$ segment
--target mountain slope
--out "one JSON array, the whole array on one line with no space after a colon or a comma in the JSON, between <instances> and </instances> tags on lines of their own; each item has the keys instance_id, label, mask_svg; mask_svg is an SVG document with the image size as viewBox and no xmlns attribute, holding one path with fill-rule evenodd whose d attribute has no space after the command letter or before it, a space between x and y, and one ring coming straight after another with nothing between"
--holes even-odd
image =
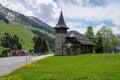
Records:
<instances>
[{"instance_id":1,"label":"mountain slope","mask_svg":"<svg viewBox=\"0 0 120 80\"><path fill-rule=\"evenodd\" d=\"M55 48L54 47L54 40L55 36L54 35L54 31L51 26L50 26L38 19L34 17L28 17L24 15L14 11L10 10L9 9L4 7L5 6L0 5L0 38L2 38L5 32L6 34L6 32L12 35L17 35L19 37L20 41L22 44L23 49L30 48L28 49L33 49L33 44L34 46L33 40L34 36L39 35L40 35L45 38L48 42L50 46L51 49ZM2 49L2 47L0 48L1 49ZM3 50L0 50L1 51Z\"/></svg>"},{"instance_id":2,"label":"mountain slope","mask_svg":"<svg viewBox=\"0 0 120 80\"><path fill-rule=\"evenodd\" d=\"M11 22L8 24L7 24L2 21L0 21L0 26L1 36L3 36L5 32L6 32L12 35L16 35L21 39L23 39L22 44L24 49L26 46L29 46L31 49L33 45L32 40L32 39L35 35L30 31L28 27L23 25L12 22ZM28 44L28 42L29 42L29 43Z\"/></svg>"},{"instance_id":3,"label":"mountain slope","mask_svg":"<svg viewBox=\"0 0 120 80\"><path fill-rule=\"evenodd\" d=\"M51 26L50 26L42 21L35 17L30 16L26 16L17 12L11 10L5 7L0 4L0 14L7 18L9 21L14 21L22 24L31 26L37 28L38 28L45 31L49 33L54 33L54 31Z\"/></svg>"}]
</instances>

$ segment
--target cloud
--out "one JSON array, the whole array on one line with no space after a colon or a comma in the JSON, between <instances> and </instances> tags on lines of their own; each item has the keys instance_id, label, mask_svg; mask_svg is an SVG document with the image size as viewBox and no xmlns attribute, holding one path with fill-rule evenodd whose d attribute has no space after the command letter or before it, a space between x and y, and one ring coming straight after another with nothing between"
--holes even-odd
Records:
<instances>
[{"instance_id":1,"label":"cloud","mask_svg":"<svg viewBox=\"0 0 120 80\"><path fill-rule=\"evenodd\" d=\"M12 10L19 12L28 16L34 16L34 15L31 10L27 9L25 5L26 4L22 4L24 3L19 0L0 0L0 3L6 7L7 7Z\"/></svg>"},{"instance_id":2,"label":"cloud","mask_svg":"<svg viewBox=\"0 0 120 80\"><path fill-rule=\"evenodd\" d=\"M120 25L120 20L119 15L120 17L120 9L119 11L120 4L119 6L117 2L114 2L114 4L107 1L105 2L104 6L100 5L102 6L95 6L91 4L93 3L90 3L90 0L84 0L86 1L79 0L80 1L80 3L82 4L78 5L72 3L68 3L64 2L64 1L59 4L63 7L63 8L65 12L64 12L66 17L70 19L79 19L88 21L99 22L104 21L106 20L111 21L116 25ZM75 1L77 2L78 0L76 0ZM85 6L80 6L83 5ZM69 5L69 9L68 7ZM99 1L100 3L100 0Z\"/></svg>"},{"instance_id":3,"label":"cloud","mask_svg":"<svg viewBox=\"0 0 120 80\"><path fill-rule=\"evenodd\" d=\"M68 30L75 30L82 33L83 35L86 31L87 27L87 25L82 22L67 22L66 24L70 29Z\"/></svg>"},{"instance_id":4,"label":"cloud","mask_svg":"<svg viewBox=\"0 0 120 80\"><path fill-rule=\"evenodd\" d=\"M84 33L86 29L85 29L89 24L86 23L89 22L93 22L98 24L95 26L93 26L95 32L96 34L96 32L101 26L105 25L111 28L115 34L120 34L120 27L119 29L120 23L120 17L119 19L120 13L120 9L119 11L120 5L119 6L120 2L120 1L116 0L112 1L114 0L67 0L67 3L66 0L58 0L59 6L63 8L64 16L67 20L78 20L82 21L80 20L84 21L83 25L84 24L87 26L84 28L82 27L81 32L82 33ZM74 26L70 28L78 30L78 28L81 28L82 24L79 24L82 22L77 23L79 22L74 23L76 22L71 22L71 25ZM114 24L111 26L108 24L103 22L108 21L112 23L110 24ZM116 26L113 26L114 25Z\"/></svg>"},{"instance_id":5,"label":"cloud","mask_svg":"<svg viewBox=\"0 0 120 80\"><path fill-rule=\"evenodd\" d=\"M19 12L28 16L34 16L38 18L47 23L52 22L50 21L55 21L59 15L58 14L60 9L58 7L56 3L52 0L0 0L0 3L9 8L10 9L11 9L15 11Z\"/></svg>"},{"instance_id":6,"label":"cloud","mask_svg":"<svg viewBox=\"0 0 120 80\"><path fill-rule=\"evenodd\" d=\"M107 26L103 23L98 24L96 27L93 28L95 35L97 32L98 31L104 26Z\"/></svg>"},{"instance_id":7,"label":"cloud","mask_svg":"<svg viewBox=\"0 0 120 80\"><path fill-rule=\"evenodd\" d=\"M119 33L120 27L119 29L120 23L120 17L119 19L120 13L120 9L119 11L120 5L120 0L0 0L0 3L7 7L11 9L19 12L24 14L28 16L35 16L41 20L49 24L54 27L56 24L58 20L60 13L60 8L62 8L63 14L66 21L66 25L67 23L69 28L70 25L70 29L72 29L82 32L80 33L84 33L88 25L92 26L88 23L91 22L97 24L92 27L96 30L95 31L99 29L98 25L103 25L103 24L107 25L108 24L104 22L107 21L112 22L113 25L116 25L114 26L108 26L112 28L115 33ZM72 21L72 20L76 20L77 21Z\"/></svg>"},{"instance_id":8,"label":"cloud","mask_svg":"<svg viewBox=\"0 0 120 80\"><path fill-rule=\"evenodd\" d=\"M111 27L111 28L113 32L113 33L118 34L120 34L120 27Z\"/></svg>"},{"instance_id":9,"label":"cloud","mask_svg":"<svg viewBox=\"0 0 120 80\"><path fill-rule=\"evenodd\" d=\"M55 19L59 16L57 14L59 13L59 9L56 3L52 0L24 0L25 4L27 4L30 9L32 10L33 14L35 14L35 16L47 23L51 22L52 21L57 20Z\"/></svg>"},{"instance_id":10,"label":"cloud","mask_svg":"<svg viewBox=\"0 0 120 80\"><path fill-rule=\"evenodd\" d=\"M108 26L104 23L101 23L99 24L95 27L93 28L95 35L97 32L98 31L104 26L108 27ZM111 29L112 30L114 34L120 34L120 27L116 26L112 26L112 28L110 25L109 29L110 27Z\"/></svg>"}]
</instances>

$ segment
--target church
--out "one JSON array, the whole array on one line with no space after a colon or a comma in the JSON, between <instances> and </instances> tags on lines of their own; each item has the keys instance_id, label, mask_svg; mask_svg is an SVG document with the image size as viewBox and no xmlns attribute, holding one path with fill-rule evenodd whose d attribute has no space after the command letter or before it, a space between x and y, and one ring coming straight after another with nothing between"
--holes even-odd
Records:
<instances>
[{"instance_id":1,"label":"church","mask_svg":"<svg viewBox=\"0 0 120 80\"><path fill-rule=\"evenodd\" d=\"M76 55L88 53L93 53L93 49L94 43L87 38L87 37L82 34L77 32L73 32L69 34L68 33L67 31L69 28L65 23L62 12L62 10L57 24L53 29L55 29L55 55L62 55L60 56L65 55Z\"/></svg>"}]
</instances>

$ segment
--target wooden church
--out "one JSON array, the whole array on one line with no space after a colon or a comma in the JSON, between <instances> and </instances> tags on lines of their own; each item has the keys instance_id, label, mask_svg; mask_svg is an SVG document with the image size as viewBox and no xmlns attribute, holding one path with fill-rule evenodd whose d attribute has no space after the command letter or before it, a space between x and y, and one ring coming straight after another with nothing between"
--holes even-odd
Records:
<instances>
[{"instance_id":1,"label":"wooden church","mask_svg":"<svg viewBox=\"0 0 120 80\"><path fill-rule=\"evenodd\" d=\"M74 33L74 32L68 35L67 32L68 28L69 29L65 23L62 12L61 12L58 23L57 24L54 28L55 30L55 54L58 55L75 55L87 53L93 53L93 49L94 43L91 41L86 37L82 34L80 33Z\"/></svg>"}]
</instances>

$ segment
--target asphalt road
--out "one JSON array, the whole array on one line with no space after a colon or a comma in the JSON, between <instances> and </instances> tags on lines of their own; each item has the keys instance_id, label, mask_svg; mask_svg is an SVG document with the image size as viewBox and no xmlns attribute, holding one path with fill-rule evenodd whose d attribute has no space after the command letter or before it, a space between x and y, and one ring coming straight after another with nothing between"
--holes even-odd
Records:
<instances>
[{"instance_id":1,"label":"asphalt road","mask_svg":"<svg viewBox=\"0 0 120 80\"><path fill-rule=\"evenodd\" d=\"M53 56L55 54L51 54L47 55L35 56L29 56L25 57L27 56L23 56L15 57L17 56L13 57L0 58L0 77L12 72L13 71L21 67L22 66L26 65L26 62L28 64L37 60L39 60L49 56Z\"/></svg>"}]
</instances>

